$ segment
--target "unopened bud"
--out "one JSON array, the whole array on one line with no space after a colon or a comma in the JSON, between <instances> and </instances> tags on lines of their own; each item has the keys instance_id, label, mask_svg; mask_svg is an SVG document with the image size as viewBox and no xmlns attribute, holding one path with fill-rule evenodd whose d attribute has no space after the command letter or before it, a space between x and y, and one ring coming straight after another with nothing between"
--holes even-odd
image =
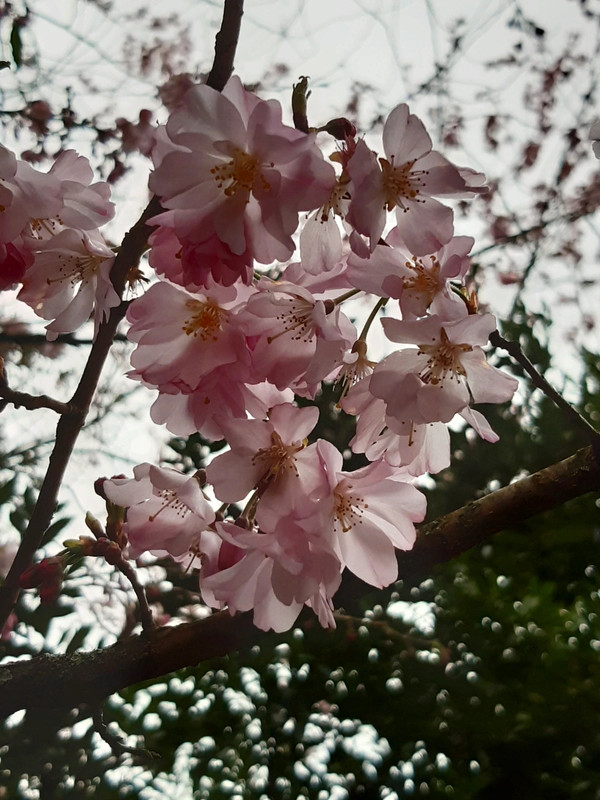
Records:
<instances>
[{"instance_id":1,"label":"unopened bud","mask_svg":"<svg viewBox=\"0 0 600 800\"><path fill-rule=\"evenodd\" d=\"M94 517L90 512L87 512L85 518L85 523L88 528L93 534L96 538L100 538L106 535L102 525L99 520Z\"/></svg>"},{"instance_id":2,"label":"unopened bud","mask_svg":"<svg viewBox=\"0 0 600 800\"><path fill-rule=\"evenodd\" d=\"M347 118L342 117L338 118L335 118L326 123L323 127L318 130L325 131L338 140L344 141L349 138L354 138L357 132L356 127Z\"/></svg>"}]
</instances>

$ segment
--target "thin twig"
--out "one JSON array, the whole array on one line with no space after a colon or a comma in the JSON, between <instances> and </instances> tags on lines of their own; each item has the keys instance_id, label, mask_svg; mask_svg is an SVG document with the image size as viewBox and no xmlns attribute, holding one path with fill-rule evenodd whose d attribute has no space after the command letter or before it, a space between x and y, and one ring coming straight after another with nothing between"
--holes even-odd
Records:
<instances>
[{"instance_id":1,"label":"thin twig","mask_svg":"<svg viewBox=\"0 0 600 800\"><path fill-rule=\"evenodd\" d=\"M144 631L149 633L155 626L155 625L144 588L139 582L135 571L131 564L123 558L114 565L124 575L131 584L139 603L140 620Z\"/></svg>"},{"instance_id":2,"label":"thin twig","mask_svg":"<svg viewBox=\"0 0 600 800\"><path fill-rule=\"evenodd\" d=\"M28 410L36 410L42 408L47 408L61 415L76 415L80 413L78 409L72 405L54 399L46 395L38 395L36 396L10 389L7 385L0 385L0 397L17 408L22 407Z\"/></svg>"},{"instance_id":3,"label":"thin twig","mask_svg":"<svg viewBox=\"0 0 600 800\"><path fill-rule=\"evenodd\" d=\"M489 336L490 343L495 347L505 349L521 366L531 379L532 383L548 397L566 414L567 418L577 427L583 430L593 442L599 438L600 434L561 394L557 392L539 372L523 352L519 343L510 341L501 336L496 329Z\"/></svg>"},{"instance_id":4,"label":"thin twig","mask_svg":"<svg viewBox=\"0 0 600 800\"><path fill-rule=\"evenodd\" d=\"M145 761L150 762L161 758L160 753L143 748L133 747L126 745L120 737L110 732L104 720L102 705L98 705L94 710L92 716L94 729L99 735L110 747L115 756L120 757L125 754L129 754Z\"/></svg>"}]
</instances>

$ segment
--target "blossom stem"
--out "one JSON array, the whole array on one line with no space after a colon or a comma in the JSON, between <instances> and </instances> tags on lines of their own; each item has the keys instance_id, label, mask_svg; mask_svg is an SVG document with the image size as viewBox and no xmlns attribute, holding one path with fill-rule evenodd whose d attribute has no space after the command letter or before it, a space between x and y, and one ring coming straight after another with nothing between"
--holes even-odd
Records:
<instances>
[{"instance_id":1,"label":"blossom stem","mask_svg":"<svg viewBox=\"0 0 600 800\"><path fill-rule=\"evenodd\" d=\"M372 310L364 325L362 330L358 338L360 340L365 340L371 325L380 309L385 306L389 298L380 298Z\"/></svg>"},{"instance_id":2,"label":"blossom stem","mask_svg":"<svg viewBox=\"0 0 600 800\"><path fill-rule=\"evenodd\" d=\"M131 564L122 557L115 565L119 572L124 575L131 584L138 600L140 613L140 619L143 629L146 633L152 630L155 626L144 588L139 582L134 569Z\"/></svg>"},{"instance_id":3,"label":"blossom stem","mask_svg":"<svg viewBox=\"0 0 600 800\"><path fill-rule=\"evenodd\" d=\"M352 289L337 298L333 301L336 306L341 304L346 300L351 298L357 295L361 290L357 289Z\"/></svg>"}]
</instances>

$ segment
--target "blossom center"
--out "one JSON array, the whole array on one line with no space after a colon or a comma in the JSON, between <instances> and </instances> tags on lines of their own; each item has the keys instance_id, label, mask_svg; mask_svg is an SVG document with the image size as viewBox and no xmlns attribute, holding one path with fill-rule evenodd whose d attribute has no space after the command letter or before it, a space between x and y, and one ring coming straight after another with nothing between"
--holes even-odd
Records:
<instances>
[{"instance_id":1,"label":"blossom center","mask_svg":"<svg viewBox=\"0 0 600 800\"><path fill-rule=\"evenodd\" d=\"M153 514L148 517L149 522L153 522L165 509L169 508L179 517L183 519L190 512L190 508L179 498L175 490L166 488L159 491L158 495L163 501L163 503L156 513Z\"/></svg>"},{"instance_id":2,"label":"blossom center","mask_svg":"<svg viewBox=\"0 0 600 800\"><path fill-rule=\"evenodd\" d=\"M238 148L233 148L233 156L229 161L213 166L210 171L213 175L219 189L223 191L226 197L234 197L240 194L244 195L247 203L257 177L261 179L263 191L269 192L270 186L261 174L259 161L256 157Z\"/></svg>"},{"instance_id":3,"label":"blossom center","mask_svg":"<svg viewBox=\"0 0 600 800\"><path fill-rule=\"evenodd\" d=\"M379 159L382 170L382 182L384 197L384 208L391 212L398 205L405 213L409 208L405 201L420 202L425 202L417 198L425 184L424 177L429 173L425 170L412 170L416 159L404 163L399 166L394 166L394 156L391 156L389 161L383 158Z\"/></svg>"},{"instance_id":4,"label":"blossom center","mask_svg":"<svg viewBox=\"0 0 600 800\"><path fill-rule=\"evenodd\" d=\"M90 255L57 255L58 265L57 270L59 275L54 278L47 278L47 284L59 283L68 280L73 288L79 283L90 280L98 271L99 266L106 259L101 256L88 254Z\"/></svg>"},{"instance_id":5,"label":"blossom center","mask_svg":"<svg viewBox=\"0 0 600 800\"><path fill-rule=\"evenodd\" d=\"M463 353L472 351L472 345L460 343L454 343L450 341L444 328L441 327L440 342L430 345L421 344L418 351L420 355L427 355L428 359L426 364L419 374L422 381L433 385L442 384L447 375L450 374L450 380L456 378L458 381L467 374L460 360Z\"/></svg>"},{"instance_id":6,"label":"blossom center","mask_svg":"<svg viewBox=\"0 0 600 800\"><path fill-rule=\"evenodd\" d=\"M344 217L342 201L349 200L350 196L347 190L348 179L343 181L339 178L331 191L328 201L322 206L320 215L318 217L321 223L327 222L330 212L342 218Z\"/></svg>"},{"instance_id":7,"label":"blossom center","mask_svg":"<svg viewBox=\"0 0 600 800\"><path fill-rule=\"evenodd\" d=\"M434 255L430 256L431 262L431 267L427 269L422 259L415 256L412 257L412 261L405 262L405 266L413 273L411 276L403 278L403 289L411 291L413 294L425 296L428 306L437 293L439 286L440 263Z\"/></svg>"},{"instance_id":8,"label":"blossom center","mask_svg":"<svg viewBox=\"0 0 600 800\"><path fill-rule=\"evenodd\" d=\"M313 319L314 306L310 303L302 298L296 296L283 298L283 301L287 304L292 304L282 313L278 314L275 318L284 328L278 333L268 337L267 341L270 343L285 333L292 332L292 340L309 342L315 337L315 325Z\"/></svg>"},{"instance_id":9,"label":"blossom center","mask_svg":"<svg viewBox=\"0 0 600 800\"><path fill-rule=\"evenodd\" d=\"M342 532L346 533L352 529L355 525L362 524L362 517L364 510L368 507L363 498L350 492L352 488L348 481L344 479L336 486L333 493L334 503L334 525L338 524L341 526Z\"/></svg>"},{"instance_id":10,"label":"blossom center","mask_svg":"<svg viewBox=\"0 0 600 800\"><path fill-rule=\"evenodd\" d=\"M264 488L272 482L285 471L292 471L295 475L299 475L294 458L295 454L305 447L306 441L294 442L288 445L284 444L280 436L276 431L271 432L271 446L259 449L252 458L252 465L260 464L264 467L264 471L258 483L258 489Z\"/></svg>"},{"instance_id":11,"label":"blossom center","mask_svg":"<svg viewBox=\"0 0 600 800\"><path fill-rule=\"evenodd\" d=\"M183 323L182 330L189 336L199 336L202 341L217 341L221 332L224 319L227 312L210 299L205 302L191 299L185 302L185 307L191 312L189 317Z\"/></svg>"}]
</instances>

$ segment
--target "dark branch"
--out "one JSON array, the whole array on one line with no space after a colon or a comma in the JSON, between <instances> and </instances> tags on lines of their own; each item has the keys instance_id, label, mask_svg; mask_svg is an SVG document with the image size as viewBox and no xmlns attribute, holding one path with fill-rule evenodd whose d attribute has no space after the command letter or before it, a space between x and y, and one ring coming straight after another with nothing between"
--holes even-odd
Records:
<instances>
[{"instance_id":1,"label":"dark branch","mask_svg":"<svg viewBox=\"0 0 600 800\"><path fill-rule=\"evenodd\" d=\"M9 386L2 358L0 358L0 397L4 401L0 407L0 412L8 402L17 408L22 407L30 410L34 410L42 408L47 408L61 415L71 414L78 415L78 409L71 405L54 399L46 395L31 395L27 393L13 390Z\"/></svg>"},{"instance_id":2,"label":"dark branch","mask_svg":"<svg viewBox=\"0 0 600 800\"><path fill-rule=\"evenodd\" d=\"M231 617L226 611L195 622L156 629L128 639L104 650L94 652L59 656L45 655L0 667L0 717L22 708L53 707L86 703L96 705L111 693L140 682L155 679L176 670L266 641L276 641L278 635L260 631L254 627L250 612ZM447 561L484 542L500 530L600 487L600 464L589 447L571 457L469 504L433 522L421 526L416 544L412 551L398 553L399 577L411 581L418 581L436 565ZM374 588L347 574L335 599L343 607Z\"/></svg>"},{"instance_id":3,"label":"dark branch","mask_svg":"<svg viewBox=\"0 0 600 800\"><path fill-rule=\"evenodd\" d=\"M218 91L222 90L233 72L235 55L241 27L241 21L243 14L243 0L225 0L221 29L216 35L215 46L215 55L212 68L207 79L207 84Z\"/></svg>"},{"instance_id":4,"label":"dark branch","mask_svg":"<svg viewBox=\"0 0 600 800\"><path fill-rule=\"evenodd\" d=\"M505 349L530 377L533 384L538 388L564 412L567 419L576 427L580 428L592 441L600 436L600 433L565 400L538 371L533 364L523 352L519 344L505 339L497 330L490 333L489 340L494 347Z\"/></svg>"}]
</instances>

